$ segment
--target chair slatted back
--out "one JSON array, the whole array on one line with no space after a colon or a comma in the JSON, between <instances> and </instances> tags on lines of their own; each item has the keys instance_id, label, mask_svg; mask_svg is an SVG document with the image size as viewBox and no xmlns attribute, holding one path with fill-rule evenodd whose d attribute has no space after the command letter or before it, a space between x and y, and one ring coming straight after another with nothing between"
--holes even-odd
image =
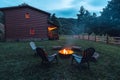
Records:
<instances>
[{"instance_id":1,"label":"chair slatted back","mask_svg":"<svg viewBox=\"0 0 120 80\"><path fill-rule=\"evenodd\" d=\"M86 48L88 49L84 50L83 55L83 60L82 58L83 62L85 61L89 62L88 61L92 60L93 57L92 57L95 51L95 49L93 48Z\"/></svg>"},{"instance_id":2,"label":"chair slatted back","mask_svg":"<svg viewBox=\"0 0 120 80\"><path fill-rule=\"evenodd\" d=\"M36 49L37 55L41 57L43 61L48 61L48 60L47 56L45 52L42 48L38 47Z\"/></svg>"}]
</instances>

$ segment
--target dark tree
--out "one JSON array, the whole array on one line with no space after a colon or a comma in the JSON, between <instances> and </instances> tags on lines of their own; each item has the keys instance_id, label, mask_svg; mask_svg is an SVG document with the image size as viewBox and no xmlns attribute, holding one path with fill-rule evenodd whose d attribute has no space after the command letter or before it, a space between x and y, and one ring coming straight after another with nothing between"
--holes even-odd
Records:
<instances>
[{"instance_id":1,"label":"dark tree","mask_svg":"<svg viewBox=\"0 0 120 80\"><path fill-rule=\"evenodd\" d=\"M0 13L0 23L4 24L4 14L1 10Z\"/></svg>"},{"instance_id":2,"label":"dark tree","mask_svg":"<svg viewBox=\"0 0 120 80\"><path fill-rule=\"evenodd\" d=\"M51 21L56 25L60 27L61 25L60 21L59 20L55 15L56 14L53 14L50 19L50 21Z\"/></svg>"},{"instance_id":3,"label":"dark tree","mask_svg":"<svg viewBox=\"0 0 120 80\"><path fill-rule=\"evenodd\" d=\"M54 13L50 18L49 21L55 25L59 27L59 33L61 33L62 27L62 26L59 20L55 15Z\"/></svg>"},{"instance_id":4,"label":"dark tree","mask_svg":"<svg viewBox=\"0 0 120 80\"><path fill-rule=\"evenodd\" d=\"M76 21L77 23L76 19L70 18L59 18L59 20L62 25L60 28L61 30L60 29L61 32L59 33L67 35L75 34L76 30Z\"/></svg>"},{"instance_id":5,"label":"dark tree","mask_svg":"<svg viewBox=\"0 0 120 80\"><path fill-rule=\"evenodd\" d=\"M90 34L96 31L96 30L93 29L97 29L95 28L97 24L96 23L97 18L96 15L97 17L96 13L92 13L94 14L92 16L89 11L84 9L84 8L82 5L79 12L81 13L77 15L78 17L77 22L77 26L80 30L79 31L83 32L81 33L86 33Z\"/></svg>"},{"instance_id":6,"label":"dark tree","mask_svg":"<svg viewBox=\"0 0 120 80\"><path fill-rule=\"evenodd\" d=\"M120 0L111 0L113 1L109 1L107 6L104 8L102 13L101 14L101 18L100 16L102 28L101 29L103 28L104 29L104 33L106 33L110 35L111 36L120 36Z\"/></svg>"},{"instance_id":7,"label":"dark tree","mask_svg":"<svg viewBox=\"0 0 120 80\"><path fill-rule=\"evenodd\" d=\"M77 14L77 24L76 29L77 27L76 31L77 29L76 34L84 33L85 20L85 16L84 18L85 14L86 11L83 6L81 6L80 9L79 14Z\"/></svg>"}]
</instances>

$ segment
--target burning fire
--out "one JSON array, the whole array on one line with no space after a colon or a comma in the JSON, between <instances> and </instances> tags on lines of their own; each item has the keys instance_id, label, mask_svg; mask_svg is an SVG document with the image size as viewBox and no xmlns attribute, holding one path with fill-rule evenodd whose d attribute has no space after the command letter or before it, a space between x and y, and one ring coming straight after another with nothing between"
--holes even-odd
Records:
<instances>
[{"instance_id":1,"label":"burning fire","mask_svg":"<svg viewBox=\"0 0 120 80\"><path fill-rule=\"evenodd\" d=\"M61 54L68 55L73 54L73 51L70 49L63 49L58 52Z\"/></svg>"}]
</instances>

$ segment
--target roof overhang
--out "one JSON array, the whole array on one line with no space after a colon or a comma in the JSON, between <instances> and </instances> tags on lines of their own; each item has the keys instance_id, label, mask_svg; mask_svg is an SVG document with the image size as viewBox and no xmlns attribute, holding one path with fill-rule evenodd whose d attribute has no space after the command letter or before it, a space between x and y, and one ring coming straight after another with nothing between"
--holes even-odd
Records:
<instances>
[{"instance_id":1,"label":"roof overhang","mask_svg":"<svg viewBox=\"0 0 120 80\"><path fill-rule=\"evenodd\" d=\"M0 8L1 11L9 10L14 9L24 8L28 8L41 12L46 14L51 15L50 13L39 9L31 6L29 5L19 5L21 6L16 6L8 7Z\"/></svg>"}]
</instances>

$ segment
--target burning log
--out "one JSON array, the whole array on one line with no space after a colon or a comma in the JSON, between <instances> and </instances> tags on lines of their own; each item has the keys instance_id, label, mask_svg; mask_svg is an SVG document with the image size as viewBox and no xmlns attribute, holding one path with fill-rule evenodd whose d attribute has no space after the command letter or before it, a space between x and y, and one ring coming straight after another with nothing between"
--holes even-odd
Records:
<instances>
[{"instance_id":1,"label":"burning log","mask_svg":"<svg viewBox=\"0 0 120 80\"><path fill-rule=\"evenodd\" d=\"M64 55L68 55L73 54L74 51L70 49L66 48L65 48L61 50L60 49L59 53Z\"/></svg>"}]
</instances>

